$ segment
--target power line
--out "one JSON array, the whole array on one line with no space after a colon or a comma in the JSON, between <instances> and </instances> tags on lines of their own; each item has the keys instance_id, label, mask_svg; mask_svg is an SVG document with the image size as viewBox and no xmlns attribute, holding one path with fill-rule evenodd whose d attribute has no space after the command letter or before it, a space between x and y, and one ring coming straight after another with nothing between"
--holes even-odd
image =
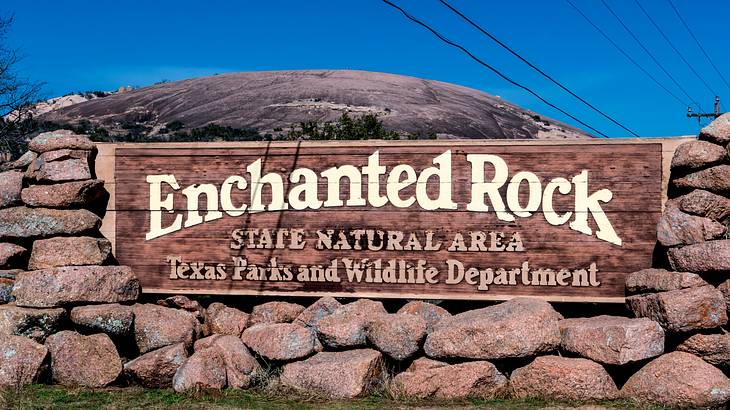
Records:
<instances>
[{"instance_id":1,"label":"power line","mask_svg":"<svg viewBox=\"0 0 730 410\"><path fill-rule=\"evenodd\" d=\"M695 36L671 0L667 0L669 4L687 31L693 39L708 61L720 77L726 86L730 89L730 85L728 82L714 63L699 41Z\"/></svg>"},{"instance_id":2,"label":"power line","mask_svg":"<svg viewBox=\"0 0 730 410\"><path fill-rule=\"evenodd\" d=\"M701 105L694 100L686 91L676 80L664 67L648 49L628 27L623 21L613 10L606 2L605 0L600 0L603 4L608 10L617 20L621 25L639 45L644 51L654 62L686 96L690 100L701 109Z\"/></svg>"},{"instance_id":3,"label":"power line","mask_svg":"<svg viewBox=\"0 0 730 410\"><path fill-rule=\"evenodd\" d=\"M660 82L614 41L600 28L571 1L567 0L565 1L574 9L597 31L626 58L657 85L681 104L685 107L691 105L679 97Z\"/></svg>"},{"instance_id":4,"label":"power line","mask_svg":"<svg viewBox=\"0 0 730 410\"><path fill-rule=\"evenodd\" d=\"M485 67L506 81L517 87L526 91L544 103L553 108L584 126L597 133L604 138L609 138L607 135L582 121L553 104L548 101L538 94L529 88L511 79L492 66L477 57L464 47L448 39L431 27L417 18L412 16L402 8L388 0L381 0L385 3L401 12L406 18L423 27L429 31L438 38L445 43L460 50L466 54L477 63Z\"/></svg>"},{"instance_id":5,"label":"power line","mask_svg":"<svg viewBox=\"0 0 730 410\"><path fill-rule=\"evenodd\" d=\"M634 1L644 14L654 26L664 39L687 66L697 77L713 95L718 95L712 88L704 79L692 66L670 40L668 37L644 8L638 0L634 0Z\"/></svg>"},{"instance_id":6,"label":"power line","mask_svg":"<svg viewBox=\"0 0 730 410\"><path fill-rule=\"evenodd\" d=\"M571 90L536 66L524 58L518 53L498 39L493 35L452 6L444 0L439 0L442 4L458 15L479 31L494 41L530 67L571 95L583 103L609 120L634 136L639 138L639 135L626 127L584 99L579 96Z\"/></svg>"}]
</instances>

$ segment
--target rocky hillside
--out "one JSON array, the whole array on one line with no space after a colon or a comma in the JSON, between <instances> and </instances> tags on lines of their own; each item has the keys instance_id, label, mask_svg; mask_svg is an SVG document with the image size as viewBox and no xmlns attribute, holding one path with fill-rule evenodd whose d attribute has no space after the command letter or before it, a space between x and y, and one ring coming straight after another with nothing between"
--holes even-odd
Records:
<instances>
[{"instance_id":1,"label":"rocky hillside","mask_svg":"<svg viewBox=\"0 0 730 410\"><path fill-rule=\"evenodd\" d=\"M145 134L153 136L167 131L165 125L172 123L190 130L212 124L279 135L302 121L335 121L345 112L352 116L375 113L387 129L403 134L436 134L439 138L538 139L591 138L589 134L560 122L539 115L481 91L446 83L398 75L353 70L308 70L241 73L233 73L160 84L65 106L42 114L39 119L60 123L77 124L84 119L113 133L123 134L131 128L143 129Z\"/></svg>"}]
</instances>

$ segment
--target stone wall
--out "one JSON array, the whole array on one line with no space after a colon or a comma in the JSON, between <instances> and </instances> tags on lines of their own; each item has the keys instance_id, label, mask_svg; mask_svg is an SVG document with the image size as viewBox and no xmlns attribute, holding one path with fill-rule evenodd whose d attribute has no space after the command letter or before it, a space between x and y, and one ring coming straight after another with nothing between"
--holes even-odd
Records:
<instances>
[{"instance_id":1,"label":"stone wall","mask_svg":"<svg viewBox=\"0 0 730 410\"><path fill-rule=\"evenodd\" d=\"M87 138L62 131L40 135L30 143L30 152L0 170L0 342L0 385L5 387L37 382L89 387L141 385L147 387L171 388L179 392L229 388L273 388L304 392L330 398L351 398L382 390L398 398L535 397L571 401L592 401L619 398L672 406L722 406L730 400L730 335L725 333L730 297L730 240L725 239L730 210L730 163L726 149L730 138L730 116L725 115L703 130L699 140L680 145L672 162L671 197L658 227L657 266L627 276L627 310L601 305L590 310L611 313L581 318L583 304L555 304L524 298L450 311L436 304L418 301L337 300L326 296L304 307L299 299L269 301L245 309L206 297L202 303L180 295L148 303L131 268L116 265L108 242L98 231L107 200L102 181L94 179L94 146Z\"/></svg>"}]
</instances>

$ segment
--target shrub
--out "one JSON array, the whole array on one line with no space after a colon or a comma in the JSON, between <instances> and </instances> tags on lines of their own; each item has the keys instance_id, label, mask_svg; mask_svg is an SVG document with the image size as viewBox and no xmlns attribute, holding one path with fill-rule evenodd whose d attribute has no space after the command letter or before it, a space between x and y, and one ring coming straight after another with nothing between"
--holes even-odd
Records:
<instances>
[{"instance_id":1,"label":"shrub","mask_svg":"<svg viewBox=\"0 0 730 410\"><path fill-rule=\"evenodd\" d=\"M180 121L179 120L176 120L169 122L165 125L166 129L167 129L174 132L184 128L184 124Z\"/></svg>"},{"instance_id":2,"label":"shrub","mask_svg":"<svg viewBox=\"0 0 730 410\"><path fill-rule=\"evenodd\" d=\"M375 114L366 114L352 119L345 111L337 122L327 122L321 123L317 121L310 121L302 122L287 134L287 139L294 140L308 139L313 140L350 140L383 139L388 140L399 139L398 132L386 130Z\"/></svg>"}]
</instances>

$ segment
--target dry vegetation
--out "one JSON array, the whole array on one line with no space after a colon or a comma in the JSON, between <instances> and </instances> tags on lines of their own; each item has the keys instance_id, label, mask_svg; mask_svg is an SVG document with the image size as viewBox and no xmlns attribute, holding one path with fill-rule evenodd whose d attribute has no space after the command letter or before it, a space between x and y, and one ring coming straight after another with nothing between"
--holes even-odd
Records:
<instances>
[{"instance_id":1,"label":"dry vegetation","mask_svg":"<svg viewBox=\"0 0 730 410\"><path fill-rule=\"evenodd\" d=\"M623 401L602 402L591 405L552 402L540 400L466 400L445 402L429 400L417 401L396 401L384 395L375 394L362 399L345 401L326 401L315 397L290 394L276 394L270 390L260 391L230 390L208 394L190 395L175 394L172 390L162 390L135 388L77 389L66 388L55 386L33 385L15 390L0 391L0 408L7 409L142 409L150 410L163 409L232 409L236 408L257 409L352 409L356 410L375 409L468 409L473 408L497 410L536 409L567 409L576 408L585 410L614 409L661 409L661 407L637 406L631 403Z\"/></svg>"}]
</instances>

